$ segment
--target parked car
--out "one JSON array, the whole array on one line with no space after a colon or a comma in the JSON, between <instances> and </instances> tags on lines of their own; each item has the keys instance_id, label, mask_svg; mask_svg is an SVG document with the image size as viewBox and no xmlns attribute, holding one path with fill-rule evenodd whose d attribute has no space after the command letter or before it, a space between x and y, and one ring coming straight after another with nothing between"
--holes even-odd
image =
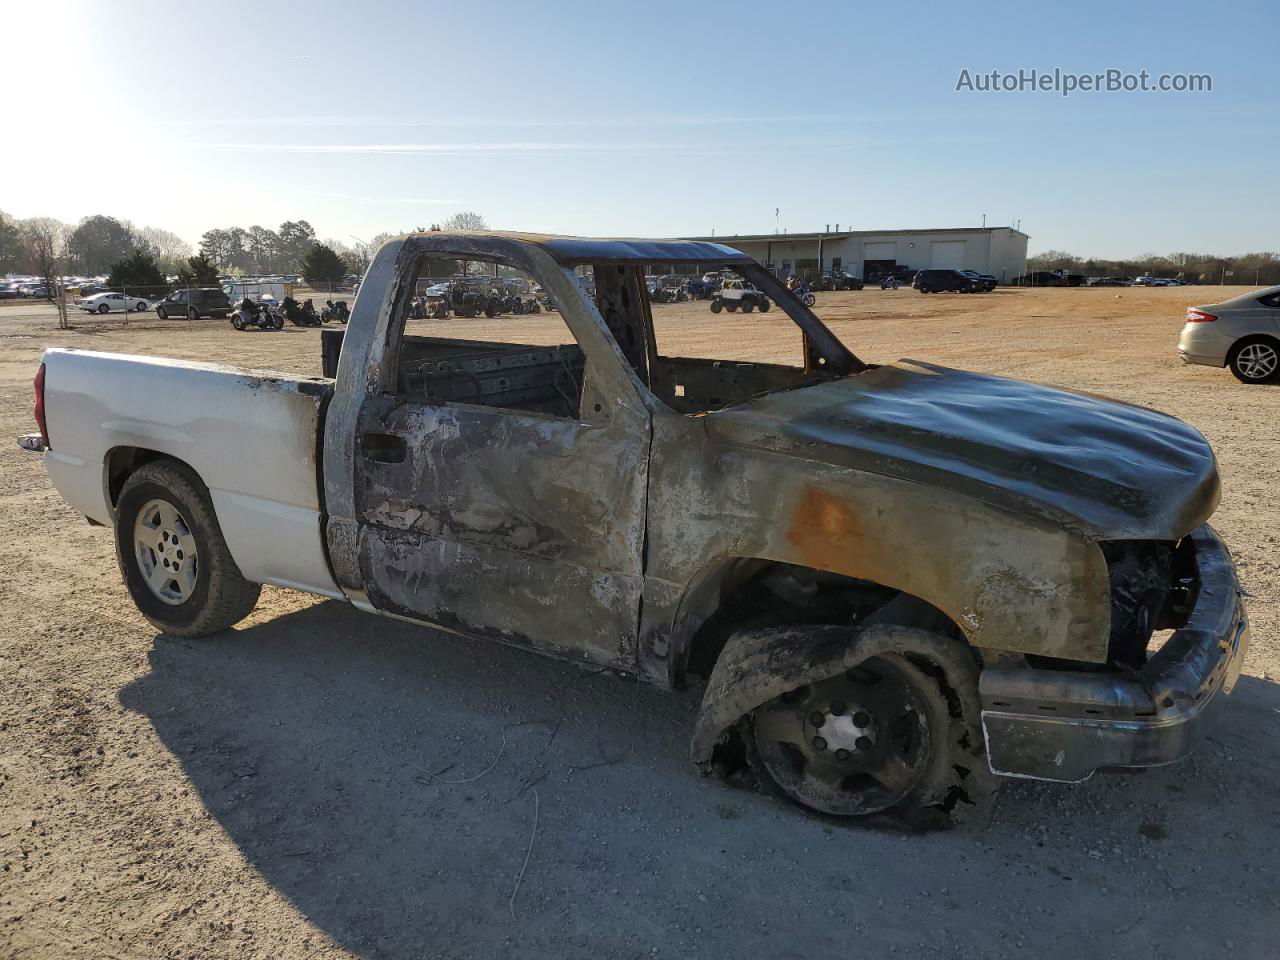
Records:
<instances>
[{"instance_id":1,"label":"parked car","mask_svg":"<svg viewBox=\"0 0 1280 960\"><path fill-rule=\"evenodd\" d=\"M156 315L163 320L171 317L185 317L190 320L197 320L204 316L219 318L226 318L232 310L232 305L225 291L220 288L186 288L175 291L156 304Z\"/></svg>"},{"instance_id":2,"label":"parked car","mask_svg":"<svg viewBox=\"0 0 1280 960\"><path fill-rule=\"evenodd\" d=\"M927 269L916 272L911 285L924 294L940 292L954 292L971 293L980 289L972 278L961 271L952 269Z\"/></svg>"},{"instance_id":3,"label":"parked car","mask_svg":"<svg viewBox=\"0 0 1280 960\"><path fill-rule=\"evenodd\" d=\"M997 286L998 282L997 278L992 275L979 273L971 270L962 270L961 273L970 278L974 284L976 289L985 292L991 292Z\"/></svg>"},{"instance_id":4,"label":"parked car","mask_svg":"<svg viewBox=\"0 0 1280 960\"><path fill-rule=\"evenodd\" d=\"M84 298L80 298L75 301L76 307L88 313L106 314L110 312L124 312L145 311L149 309L149 303L146 299L119 292L105 292Z\"/></svg>"},{"instance_id":5,"label":"parked car","mask_svg":"<svg viewBox=\"0 0 1280 960\"><path fill-rule=\"evenodd\" d=\"M1033 271L1024 275L1020 279L1020 286L1045 286L1056 287L1068 285L1066 276L1052 271Z\"/></svg>"},{"instance_id":6,"label":"parked car","mask_svg":"<svg viewBox=\"0 0 1280 960\"><path fill-rule=\"evenodd\" d=\"M1188 308L1178 345L1179 355L1184 362L1229 368L1238 380L1249 385L1280 382L1280 285L1258 291L1253 291L1219 303Z\"/></svg>"},{"instance_id":7,"label":"parked car","mask_svg":"<svg viewBox=\"0 0 1280 960\"><path fill-rule=\"evenodd\" d=\"M1087 280L1087 285L1093 287L1127 287L1132 286L1132 282L1125 278L1115 277L1094 277Z\"/></svg>"},{"instance_id":8,"label":"parked car","mask_svg":"<svg viewBox=\"0 0 1280 960\"><path fill-rule=\"evenodd\" d=\"M225 630L251 614L264 582L321 595L377 612L633 674L667 689L705 678L689 753L702 770L752 783L829 817L895 816L916 827L962 819L986 808L998 775L1076 782L1103 770L1163 766L1187 754L1237 680L1250 634L1232 557L1208 522L1221 491L1212 450L1198 431L1166 414L1098 397L914 361L867 364L753 259L721 244L436 233L396 237L374 256L347 328L322 332L323 377L297 377L174 360L50 348L35 375L37 433L21 437L72 509L111 529L124 585L144 617L166 636L199 637ZM779 304L805 348L790 364L658 356L640 259L726 268ZM405 332L406 295L423 263L441 257L523 264L559 303L569 342L559 346L440 338ZM592 303L568 271L591 266L599 287ZM72 590L75 571L33 571Z\"/></svg>"}]
</instances>

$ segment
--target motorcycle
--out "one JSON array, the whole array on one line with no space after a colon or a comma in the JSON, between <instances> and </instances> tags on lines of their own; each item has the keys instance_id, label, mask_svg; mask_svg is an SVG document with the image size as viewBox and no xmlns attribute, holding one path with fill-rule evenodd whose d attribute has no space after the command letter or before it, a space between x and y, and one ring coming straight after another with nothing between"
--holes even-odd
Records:
<instances>
[{"instance_id":1,"label":"motorcycle","mask_svg":"<svg viewBox=\"0 0 1280 960\"><path fill-rule=\"evenodd\" d=\"M897 278L892 276L884 277L880 280L880 288L883 290L895 290L899 288L899 282Z\"/></svg>"},{"instance_id":2,"label":"motorcycle","mask_svg":"<svg viewBox=\"0 0 1280 960\"><path fill-rule=\"evenodd\" d=\"M280 303L279 314L296 326L320 326L323 321L316 313L310 298L301 305L291 297L287 297Z\"/></svg>"},{"instance_id":3,"label":"motorcycle","mask_svg":"<svg viewBox=\"0 0 1280 960\"><path fill-rule=\"evenodd\" d=\"M803 304L808 307L813 307L817 299L807 284L801 283L797 283L792 290L793 295Z\"/></svg>"},{"instance_id":4,"label":"motorcycle","mask_svg":"<svg viewBox=\"0 0 1280 960\"><path fill-rule=\"evenodd\" d=\"M234 329L241 332L251 326L266 330L281 330L284 325L284 318L264 303L256 303L246 300L231 314L230 321Z\"/></svg>"},{"instance_id":5,"label":"motorcycle","mask_svg":"<svg viewBox=\"0 0 1280 960\"><path fill-rule=\"evenodd\" d=\"M322 309L321 316L322 322L334 321L345 324L349 321L349 311L345 300L337 301L326 301L326 305ZM430 314L429 308L426 313Z\"/></svg>"}]
</instances>

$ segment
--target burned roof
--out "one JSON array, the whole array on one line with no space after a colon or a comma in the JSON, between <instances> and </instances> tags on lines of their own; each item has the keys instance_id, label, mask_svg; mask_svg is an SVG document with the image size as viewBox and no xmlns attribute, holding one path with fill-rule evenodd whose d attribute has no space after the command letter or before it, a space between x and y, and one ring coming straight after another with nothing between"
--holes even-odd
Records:
<instances>
[{"instance_id":1,"label":"burned roof","mask_svg":"<svg viewBox=\"0 0 1280 960\"><path fill-rule=\"evenodd\" d=\"M527 244L539 246L558 262L566 266L595 262L693 263L752 262L749 256L729 246L709 241L646 239L603 239L508 232L440 232L436 231L411 235L414 245L440 249L454 240L471 249L486 248L496 254L503 248Z\"/></svg>"}]
</instances>

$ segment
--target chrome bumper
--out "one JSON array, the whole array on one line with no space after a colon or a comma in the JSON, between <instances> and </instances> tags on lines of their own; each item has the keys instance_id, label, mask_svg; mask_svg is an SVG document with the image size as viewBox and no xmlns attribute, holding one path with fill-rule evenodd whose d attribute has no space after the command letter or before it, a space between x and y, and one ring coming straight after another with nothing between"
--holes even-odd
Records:
<instances>
[{"instance_id":1,"label":"chrome bumper","mask_svg":"<svg viewBox=\"0 0 1280 960\"><path fill-rule=\"evenodd\" d=\"M983 671L980 683L983 729L992 772L1008 776L1070 782L1086 780L1099 770L1154 767L1174 762L1188 755L1237 681L1249 641L1248 622L1232 559L1216 533L1206 525L1191 534L1200 586L1195 605L1184 628L1178 629L1141 670L1127 674L1041 670L1029 668L993 668Z\"/></svg>"}]
</instances>

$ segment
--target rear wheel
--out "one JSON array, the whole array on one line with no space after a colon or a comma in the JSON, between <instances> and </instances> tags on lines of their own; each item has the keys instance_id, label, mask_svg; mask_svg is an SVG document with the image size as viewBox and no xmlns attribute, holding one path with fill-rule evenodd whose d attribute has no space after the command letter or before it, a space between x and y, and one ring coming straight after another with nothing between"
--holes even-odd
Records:
<instances>
[{"instance_id":1,"label":"rear wheel","mask_svg":"<svg viewBox=\"0 0 1280 960\"><path fill-rule=\"evenodd\" d=\"M931 292L930 288L925 285L921 285L919 288L920 293L927 294Z\"/></svg>"},{"instance_id":2,"label":"rear wheel","mask_svg":"<svg viewBox=\"0 0 1280 960\"><path fill-rule=\"evenodd\" d=\"M1280 372L1280 344L1267 338L1254 338L1239 342L1233 349L1228 360L1228 366L1237 379L1247 384L1260 384L1273 381Z\"/></svg>"},{"instance_id":3,"label":"rear wheel","mask_svg":"<svg viewBox=\"0 0 1280 960\"><path fill-rule=\"evenodd\" d=\"M762 298L758 305L758 309L762 312L768 312L771 306L771 302L766 298Z\"/></svg>"},{"instance_id":4,"label":"rear wheel","mask_svg":"<svg viewBox=\"0 0 1280 960\"><path fill-rule=\"evenodd\" d=\"M109 305L105 303L100 303L96 311L100 314L105 314L109 312Z\"/></svg>"},{"instance_id":5,"label":"rear wheel","mask_svg":"<svg viewBox=\"0 0 1280 960\"><path fill-rule=\"evenodd\" d=\"M171 461L158 461L142 465L124 484L117 507L116 532L117 557L124 581L137 607L154 627L175 636L196 637L224 630L246 617L256 605L261 587L244 579L229 552L205 487L191 469Z\"/></svg>"},{"instance_id":6,"label":"rear wheel","mask_svg":"<svg viewBox=\"0 0 1280 960\"><path fill-rule=\"evenodd\" d=\"M753 309L753 301L749 299L744 299L741 303L741 309L743 313L750 313Z\"/></svg>"},{"instance_id":7,"label":"rear wheel","mask_svg":"<svg viewBox=\"0 0 1280 960\"><path fill-rule=\"evenodd\" d=\"M717 314L721 312L723 308L723 303L718 299L713 299L710 305L711 312Z\"/></svg>"},{"instance_id":8,"label":"rear wheel","mask_svg":"<svg viewBox=\"0 0 1280 960\"><path fill-rule=\"evenodd\" d=\"M243 331L245 328L245 324L240 314L238 313L231 314L231 323L234 329L238 331Z\"/></svg>"}]
</instances>

